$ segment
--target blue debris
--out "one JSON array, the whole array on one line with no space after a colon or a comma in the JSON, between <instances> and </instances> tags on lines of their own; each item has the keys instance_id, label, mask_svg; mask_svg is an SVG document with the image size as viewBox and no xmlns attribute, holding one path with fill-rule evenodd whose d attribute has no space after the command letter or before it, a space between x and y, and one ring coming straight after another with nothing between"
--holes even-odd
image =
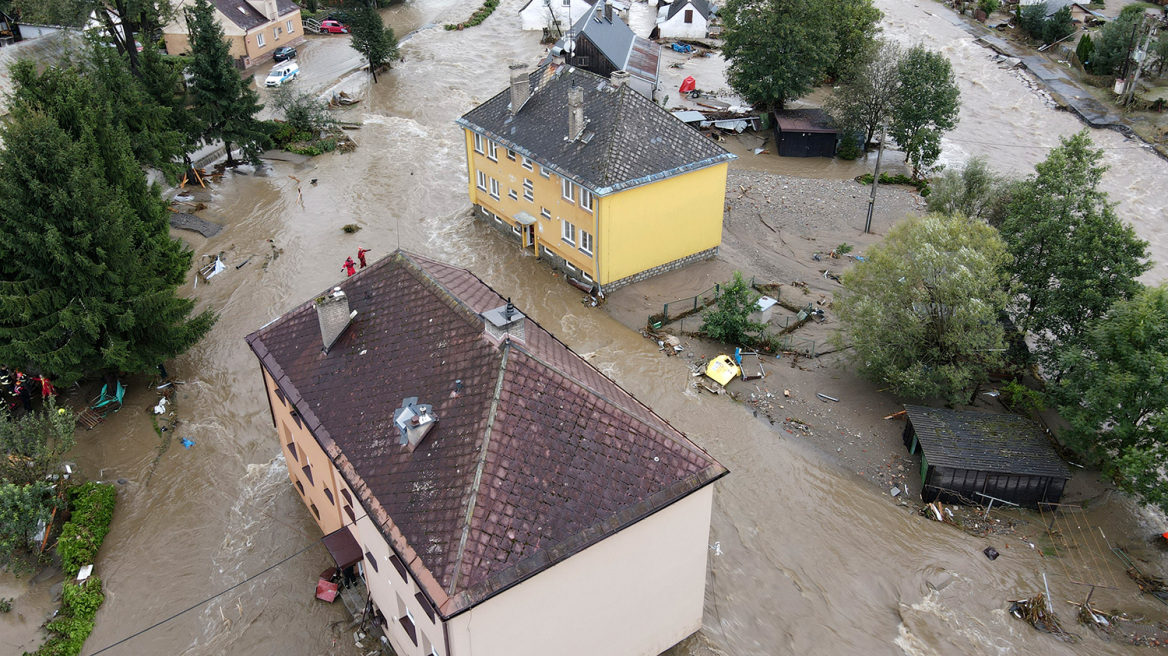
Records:
<instances>
[{"instance_id":1,"label":"blue debris","mask_svg":"<svg viewBox=\"0 0 1168 656\"><path fill-rule=\"evenodd\" d=\"M188 449L196 443L189 438L185 437L180 440L180 442L185 449Z\"/></svg>"},{"instance_id":2,"label":"blue debris","mask_svg":"<svg viewBox=\"0 0 1168 656\"><path fill-rule=\"evenodd\" d=\"M690 53L694 50L692 46L685 44L674 43L671 47L673 51L681 53Z\"/></svg>"}]
</instances>

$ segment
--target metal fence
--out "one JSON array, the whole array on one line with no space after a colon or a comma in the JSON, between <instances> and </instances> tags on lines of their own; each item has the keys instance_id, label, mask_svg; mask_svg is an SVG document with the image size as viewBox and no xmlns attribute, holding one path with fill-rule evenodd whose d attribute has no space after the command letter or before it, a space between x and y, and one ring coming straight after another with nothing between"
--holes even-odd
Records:
<instances>
[{"instance_id":1,"label":"metal fence","mask_svg":"<svg viewBox=\"0 0 1168 656\"><path fill-rule=\"evenodd\" d=\"M714 286L693 296L665 303L661 313L649 316L648 325L656 329L672 322L695 314L714 304L720 295L722 285L716 283ZM756 279L752 276L749 281L749 286L753 288Z\"/></svg>"}]
</instances>

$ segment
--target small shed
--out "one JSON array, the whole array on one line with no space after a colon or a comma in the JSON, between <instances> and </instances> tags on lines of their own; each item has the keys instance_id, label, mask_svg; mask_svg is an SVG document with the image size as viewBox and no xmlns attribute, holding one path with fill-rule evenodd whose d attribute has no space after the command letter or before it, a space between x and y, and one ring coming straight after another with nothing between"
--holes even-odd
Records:
<instances>
[{"instance_id":1,"label":"small shed","mask_svg":"<svg viewBox=\"0 0 1168 656\"><path fill-rule=\"evenodd\" d=\"M911 453L921 452L922 497L927 503L938 499L947 503L986 503L984 495L1026 506L1035 506L1046 503L1058 503L1071 472L1053 448L1043 430L1033 422L1017 415L951 410L905 405L908 422L904 432L904 441Z\"/></svg>"},{"instance_id":2,"label":"small shed","mask_svg":"<svg viewBox=\"0 0 1168 656\"><path fill-rule=\"evenodd\" d=\"M840 136L839 130L834 126L829 116L821 109L796 109L774 111L774 126L777 155L787 157L834 157Z\"/></svg>"}]
</instances>

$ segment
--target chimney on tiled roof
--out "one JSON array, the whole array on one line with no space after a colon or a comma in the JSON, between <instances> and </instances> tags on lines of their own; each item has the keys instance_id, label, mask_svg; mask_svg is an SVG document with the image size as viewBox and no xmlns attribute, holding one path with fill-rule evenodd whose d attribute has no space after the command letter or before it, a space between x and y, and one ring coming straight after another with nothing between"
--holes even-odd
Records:
<instances>
[{"instance_id":1,"label":"chimney on tiled roof","mask_svg":"<svg viewBox=\"0 0 1168 656\"><path fill-rule=\"evenodd\" d=\"M618 70L611 73L610 78L610 82L615 89L619 89L626 84L631 75L630 73L624 70Z\"/></svg>"},{"instance_id":2,"label":"chimney on tiled roof","mask_svg":"<svg viewBox=\"0 0 1168 656\"><path fill-rule=\"evenodd\" d=\"M568 140L573 141L577 139L582 135L585 125L585 120L583 104L583 88L577 86L574 81L568 92L569 123L568 130Z\"/></svg>"},{"instance_id":3,"label":"chimney on tiled roof","mask_svg":"<svg viewBox=\"0 0 1168 656\"><path fill-rule=\"evenodd\" d=\"M403 398L402 406L394 412L394 421L400 432L399 445L407 447L412 453L438 421L432 410L432 405L417 403L417 397Z\"/></svg>"},{"instance_id":4,"label":"chimney on tiled roof","mask_svg":"<svg viewBox=\"0 0 1168 656\"><path fill-rule=\"evenodd\" d=\"M510 78L511 112L512 116L516 115L530 96L530 78L525 64L515 64L510 66Z\"/></svg>"},{"instance_id":5,"label":"chimney on tiled roof","mask_svg":"<svg viewBox=\"0 0 1168 656\"><path fill-rule=\"evenodd\" d=\"M326 354L332 346L348 326L357 313L354 309L350 312L347 296L337 286L330 294L317 298L315 303L320 327L323 345L323 350Z\"/></svg>"},{"instance_id":6,"label":"chimney on tiled roof","mask_svg":"<svg viewBox=\"0 0 1168 656\"><path fill-rule=\"evenodd\" d=\"M525 338L525 316L515 308L509 298L505 305L484 312L483 316L486 335L491 342L497 344L508 338L522 342Z\"/></svg>"},{"instance_id":7,"label":"chimney on tiled roof","mask_svg":"<svg viewBox=\"0 0 1168 656\"><path fill-rule=\"evenodd\" d=\"M605 0L604 5L604 17L610 24L613 20L613 4L612 0Z\"/></svg>"}]
</instances>

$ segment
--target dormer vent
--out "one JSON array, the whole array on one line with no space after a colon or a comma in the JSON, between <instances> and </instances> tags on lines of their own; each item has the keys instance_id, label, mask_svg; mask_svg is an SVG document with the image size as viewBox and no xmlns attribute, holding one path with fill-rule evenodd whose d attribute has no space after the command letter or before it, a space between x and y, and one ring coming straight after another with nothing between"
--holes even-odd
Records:
<instances>
[{"instance_id":1,"label":"dormer vent","mask_svg":"<svg viewBox=\"0 0 1168 656\"><path fill-rule=\"evenodd\" d=\"M524 342L524 333L525 315L516 309L509 299L506 304L483 313L484 324L487 337L494 343L499 343L508 338Z\"/></svg>"},{"instance_id":2,"label":"dormer vent","mask_svg":"<svg viewBox=\"0 0 1168 656\"><path fill-rule=\"evenodd\" d=\"M322 339L323 351L327 353L358 313L354 310L350 311L347 297L339 287L335 287L332 292L324 296L317 298L315 304L318 316Z\"/></svg>"},{"instance_id":3,"label":"dormer vent","mask_svg":"<svg viewBox=\"0 0 1168 656\"><path fill-rule=\"evenodd\" d=\"M417 403L417 397L404 398L401 407L394 412L394 422L400 432L399 445L407 447L412 453L428 433L436 424L438 420L432 409L431 405Z\"/></svg>"}]
</instances>

